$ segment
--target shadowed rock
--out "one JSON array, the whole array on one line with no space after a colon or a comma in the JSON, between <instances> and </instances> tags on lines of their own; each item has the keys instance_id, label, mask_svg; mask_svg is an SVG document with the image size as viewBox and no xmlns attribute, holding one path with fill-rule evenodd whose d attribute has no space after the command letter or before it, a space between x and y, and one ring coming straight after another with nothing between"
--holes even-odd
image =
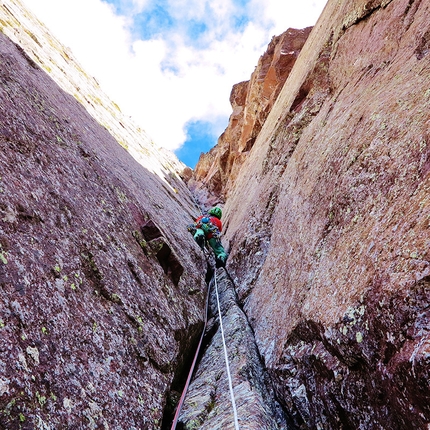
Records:
<instances>
[{"instance_id":1,"label":"shadowed rock","mask_svg":"<svg viewBox=\"0 0 430 430\"><path fill-rule=\"evenodd\" d=\"M237 304L234 287L223 268L217 270L217 282L222 313L224 332L228 355L239 425L241 429L270 430L281 428L286 429L279 406L274 399L274 393L269 389L268 377L263 368L255 343L252 331L243 312ZM209 319L205 351L198 366L188 392L180 418L180 428L189 429L234 429L234 419L233 410L229 388L217 307L214 281L211 285Z\"/></svg>"},{"instance_id":2,"label":"shadowed rock","mask_svg":"<svg viewBox=\"0 0 430 430\"><path fill-rule=\"evenodd\" d=\"M148 151L133 158L84 108L76 99L62 90L35 62L24 50L13 43L1 32L0 37L0 404L0 429L116 428L160 429L170 389L180 389L190 353L198 338L202 323L205 291L205 262L185 227L193 216L192 198L179 177L174 163L166 167L169 155L154 156L158 152L131 125L124 133L123 145ZM15 26L15 34L23 33L36 44L47 47L39 51L41 63L58 56L61 45L49 36L17 1L0 6L1 26ZM98 119L113 130L125 129L105 107L97 111ZM80 76L81 92L97 97L93 84L82 72ZM155 234L150 220L156 220L164 229ZM141 156L152 168L151 172L137 161ZM70 62L70 75L76 78L76 63ZM22 29L19 17L30 26ZM68 69L61 76L65 84Z\"/></svg>"}]
</instances>

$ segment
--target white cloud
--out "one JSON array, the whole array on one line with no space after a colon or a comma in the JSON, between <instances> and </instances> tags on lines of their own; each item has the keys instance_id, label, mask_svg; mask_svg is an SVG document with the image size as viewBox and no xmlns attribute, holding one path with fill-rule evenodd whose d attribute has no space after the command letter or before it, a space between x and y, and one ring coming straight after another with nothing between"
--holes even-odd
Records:
<instances>
[{"instance_id":1,"label":"white cloud","mask_svg":"<svg viewBox=\"0 0 430 430\"><path fill-rule=\"evenodd\" d=\"M132 3L135 7L136 12L142 11L150 2L152 0L132 0ZM130 3L126 0L121 0L121 3L127 4Z\"/></svg>"},{"instance_id":2,"label":"white cloud","mask_svg":"<svg viewBox=\"0 0 430 430\"><path fill-rule=\"evenodd\" d=\"M281 33L289 27L299 29L314 25L328 0L286 0L282 1L276 0L252 0L253 5L252 10L258 11L259 16L267 22L272 22L272 30L276 35Z\"/></svg>"},{"instance_id":3,"label":"white cloud","mask_svg":"<svg viewBox=\"0 0 430 430\"><path fill-rule=\"evenodd\" d=\"M249 78L271 37L284 31L289 27L302 28L314 24L325 2L321 0L251 0L247 6L235 6L232 0L168 0L166 4L172 21L168 30L162 28L153 39L143 40L136 36L132 13L143 12L152 6L155 0L117 0L118 8L128 17L116 15L114 7L101 0L23 0L27 5L52 31L60 41L71 49L78 60L88 72L94 76L108 95L128 114L145 129L158 145L171 149L177 149L186 139L184 127L188 121L200 119L212 122L219 128L220 118L225 118L225 125L230 114L229 95L233 84ZM186 25L192 20L205 26L206 34L197 41L190 40L189 30ZM249 21L244 20L241 27L233 27L233 19L249 16Z\"/></svg>"}]
</instances>

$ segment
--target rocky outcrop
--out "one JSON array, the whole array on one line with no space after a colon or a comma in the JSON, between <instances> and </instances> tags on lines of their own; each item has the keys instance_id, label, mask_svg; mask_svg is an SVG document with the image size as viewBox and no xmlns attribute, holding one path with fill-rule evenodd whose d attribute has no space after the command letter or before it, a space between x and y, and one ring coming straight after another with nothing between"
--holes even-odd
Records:
<instances>
[{"instance_id":1,"label":"rocky outcrop","mask_svg":"<svg viewBox=\"0 0 430 430\"><path fill-rule=\"evenodd\" d=\"M273 38L266 51L260 58L257 66L250 80L234 85L229 99L233 109L228 126L225 131L220 137L216 146L206 154L202 154L196 166L193 179L187 183L200 200L208 205L224 202L230 190L247 155L253 146L257 136L295 63L298 56L311 30L311 26L303 30L289 29L279 36Z\"/></svg>"},{"instance_id":2,"label":"rocky outcrop","mask_svg":"<svg viewBox=\"0 0 430 430\"><path fill-rule=\"evenodd\" d=\"M307 40L267 118L246 116L251 84L238 84L231 95L238 128L229 128L245 161L215 149L199 165L195 173L208 179L206 191L192 182L189 169L181 173L200 197L212 190L211 204L228 196L224 210L224 240L230 253L226 271L218 270L223 317L241 428L362 429L427 429L429 424L430 283L429 224L430 158L428 128L430 50L429 3L417 0L330 1ZM137 129L119 126L117 113L101 107L90 114L71 94L61 90L38 65L53 64L57 44L41 35L38 25L20 28L20 15L34 22L16 0L1 5L1 27L19 46L0 33L0 428L167 428L203 323L207 262L185 229L195 213L194 201L179 177L182 166L157 150ZM180 419L186 428L233 428L219 332L212 301L208 337ZM72 62L71 78L88 82ZM91 84L81 86L88 98L97 89Z\"/></svg>"},{"instance_id":3,"label":"rocky outcrop","mask_svg":"<svg viewBox=\"0 0 430 430\"><path fill-rule=\"evenodd\" d=\"M20 0L9 0L0 4L0 30L22 48L27 56L44 71L66 92L74 97L100 125L106 128L125 149L142 165L148 170L163 178L178 175L185 167L172 152L157 147L142 128L136 125L129 116L123 114L119 106L104 93L95 78L90 76L75 59L70 49L63 46L37 18L23 6Z\"/></svg>"},{"instance_id":4,"label":"rocky outcrop","mask_svg":"<svg viewBox=\"0 0 430 430\"><path fill-rule=\"evenodd\" d=\"M188 391L178 425L187 430L197 429L220 430L234 428L234 411L229 386L222 335L224 336L235 405L240 428L260 430L269 430L284 429L286 425L282 411L275 398L256 347L254 337L245 315L238 305L234 286L224 269L219 269L210 286L209 318L205 341L206 347L203 355ZM217 299L218 295L222 317L223 333L221 333Z\"/></svg>"},{"instance_id":5,"label":"rocky outcrop","mask_svg":"<svg viewBox=\"0 0 430 430\"><path fill-rule=\"evenodd\" d=\"M116 118L102 110L98 115L108 127L101 126L75 98L63 91L36 63L24 49L0 33L0 350L0 427L5 429L114 428L161 429L164 412L172 408L169 392L182 390L187 366L201 331L204 311L206 261L184 227L192 220L195 209L192 198L179 176L171 155L153 156L157 151L137 133L127 131L125 143L135 155L139 147L142 153L135 158L151 166L151 171L138 163L112 136L106 128L120 129ZM17 9L13 13L2 4L2 25L12 22L18 26ZM37 22L33 28L16 28L16 33L38 31ZM35 36L42 47L49 43ZM82 88L87 81L81 74Z\"/></svg>"},{"instance_id":6,"label":"rocky outcrop","mask_svg":"<svg viewBox=\"0 0 430 430\"><path fill-rule=\"evenodd\" d=\"M349 1L330 1L308 39L237 178L226 202L226 235L230 248L228 269L234 279L241 302L255 333L258 347L274 383L278 398L297 428L426 429L430 421L429 398L429 308L430 304L429 153L428 125L430 50L428 18L430 6L428 2L403 0Z\"/></svg>"}]
</instances>

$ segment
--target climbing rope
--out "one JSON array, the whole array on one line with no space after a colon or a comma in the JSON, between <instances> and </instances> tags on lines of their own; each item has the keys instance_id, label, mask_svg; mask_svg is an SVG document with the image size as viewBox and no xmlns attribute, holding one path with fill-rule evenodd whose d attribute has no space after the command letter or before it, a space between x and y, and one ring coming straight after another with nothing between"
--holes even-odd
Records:
<instances>
[{"instance_id":1,"label":"climbing rope","mask_svg":"<svg viewBox=\"0 0 430 430\"><path fill-rule=\"evenodd\" d=\"M204 325L198 346L188 375L186 383L179 402L176 411L172 424L171 430L175 430L176 428L179 417L194 370L206 329L210 292L210 284L209 284L206 302L205 316ZM234 417L235 429L239 430L237 411L232 382L226 345L222 321L222 317L221 313L217 283L216 269L215 269L213 278L214 280L220 325L221 333L223 344L225 359L228 380Z\"/></svg>"},{"instance_id":2,"label":"climbing rope","mask_svg":"<svg viewBox=\"0 0 430 430\"><path fill-rule=\"evenodd\" d=\"M221 311L220 306L218 289L217 285L216 268L215 270L214 276L215 282L215 287L217 303L221 332L223 344L225 359L227 373L232 405L233 409L235 428L237 430L239 430L237 411L232 382L230 370L227 350L223 328Z\"/></svg>"},{"instance_id":3,"label":"climbing rope","mask_svg":"<svg viewBox=\"0 0 430 430\"><path fill-rule=\"evenodd\" d=\"M206 329L207 323L207 318L209 302L210 292L210 285L209 283L206 302L204 325L197 349L188 375L187 380L177 407L175 415L172 423L171 430L175 430L186 394L193 374L194 369L200 350Z\"/></svg>"}]
</instances>

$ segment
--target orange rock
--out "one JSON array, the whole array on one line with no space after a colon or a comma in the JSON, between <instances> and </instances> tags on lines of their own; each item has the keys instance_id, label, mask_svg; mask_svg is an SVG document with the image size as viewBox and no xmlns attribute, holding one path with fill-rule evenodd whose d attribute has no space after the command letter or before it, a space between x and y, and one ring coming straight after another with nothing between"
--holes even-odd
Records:
<instances>
[{"instance_id":1,"label":"orange rock","mask_svg":"<svg viewBox=\"0 0 430 430\"><path fill-rule=\"evenodd\" d=\"M247 155L252 148L255 141L295 62L311 30L311 26L303 30L290 29L279 36L273 38L266 51L260 58L258 64L249 81L242 82L233 86L230 97L230 101L233 111L230 117L228 126L220 137L216 146L208 153L201 156L194 171L195 189L199 189L199 195L205 204L203 194L207 193L215 197L221 202L225 200Z\"/></svg>"}]
</instances>

